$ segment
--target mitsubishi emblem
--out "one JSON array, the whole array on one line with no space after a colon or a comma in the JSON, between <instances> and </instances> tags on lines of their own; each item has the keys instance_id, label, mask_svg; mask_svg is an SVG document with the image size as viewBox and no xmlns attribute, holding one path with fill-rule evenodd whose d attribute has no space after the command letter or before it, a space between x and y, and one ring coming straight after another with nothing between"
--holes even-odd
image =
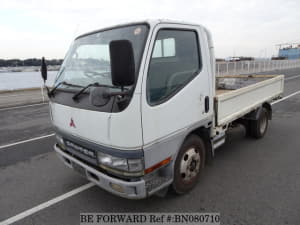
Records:
<instances>
[{"instance_id":1,"label":"mitsubishi emblem","mask_svg":"<svg viewBox=\"0 0 300 225\"><path fill-rule=\"evenodd\" d=\"M76 128L73 118L71 118L69 126L75 128Z\"/></svg>"}]
</instances>

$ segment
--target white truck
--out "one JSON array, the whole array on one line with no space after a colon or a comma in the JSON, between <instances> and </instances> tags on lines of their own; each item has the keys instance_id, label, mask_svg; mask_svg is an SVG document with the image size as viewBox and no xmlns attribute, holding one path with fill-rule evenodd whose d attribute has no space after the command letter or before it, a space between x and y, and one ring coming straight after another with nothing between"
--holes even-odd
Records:
<instances>
[{"instance_id":1,"label":"white truck","mask_svg":"<svg viewBox=\"0 0 300 225\"><path fill-rule=\"evenodd\" d=\"M56 131L56 142L54 149L65 164L102 188L118 196L133 199L145 198L155 193L162 195L171 187L178 195L188 192L195 186L206 163L213 158L215 149L224 143L227 130L238 124L244 124L249 135L257 139L263 137L268 127L268 122L272 116L271 102L283 95L284 75L248 75L216 77L213 41L209 31L201 25L165 20L152 20L115 26L87 33L76 38L66 56L59 72L52 90L48 90L51 120ZM47 80L47 67L43 60L41 69L43 78Z\"/></svg>"}]
</instances>

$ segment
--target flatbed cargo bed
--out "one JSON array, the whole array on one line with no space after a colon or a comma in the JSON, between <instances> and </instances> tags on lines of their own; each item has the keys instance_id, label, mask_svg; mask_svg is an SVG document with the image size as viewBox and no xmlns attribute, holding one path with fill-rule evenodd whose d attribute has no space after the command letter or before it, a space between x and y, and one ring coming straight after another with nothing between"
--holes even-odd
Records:
<instances>
[{"instance_id":1,"label":"flatbed cargo bed","mask_svg":"<svg viewBox=\"0 0 300 225\"><path fill-rule=\"evenodd\" d=\"M216 120L217 126L221 126L229 123L245 115L255 109L261 105L265 102L270 102L275 99L280 98L283 92L284 82L284 75L231 75L229 76L221 76L216 78L216 89L215 104Z\"/></svg>"}]
</instances>

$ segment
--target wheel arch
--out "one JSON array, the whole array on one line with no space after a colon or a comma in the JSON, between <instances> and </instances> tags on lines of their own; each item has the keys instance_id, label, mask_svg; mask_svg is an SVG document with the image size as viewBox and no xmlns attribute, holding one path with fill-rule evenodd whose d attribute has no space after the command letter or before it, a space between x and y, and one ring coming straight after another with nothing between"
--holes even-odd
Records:
<instances>
[{"instance_id":1,"label":"wheel arch","mask_svg":"<svg viewBox=\"0 0 300 225\"><path fill-rule=\"evenodd\" d=\"M262 107L266 109L268 113L268 119L271 120L272 118L272 107L270 103L268 102L264 102L266 103L263 103Z\"/></svg>"},{"instance_id":2,"label":"wheel arch","mask_svg":"<svg viewBox=\"0 0 300 225\"><path fill-rule=\"evenodd\" d=\"M270 103L268 102L264 102L263 104L254 110L244 116L243 119L250 120L256 120L258 119L261 112L264 107L267 111L268 113L268 119L271 120L272 118L272 107Z\"/></svg>"},{"instance_id":3,"label":"wheel arch","mask_svg":"<svg viewBox=\"0 0 300 225\"><path fill-rule=\"evenodd\" d=\"M207 165L207 158L210 158L209 144L210 142L209 135L210 133L208 128L204 127L201 127L194 129L186 133L185 137L184 137L180 148L176 155L176 159L174 160L173 167L173 182L171 186L174 192L178 194L183 194L191 190L197 183L197 181L199 177L200 172L204 167L206 163ZM193 178L193 182L188 183L185 185L183 185L181 175L181 171L182 165L181 163L185 156L186 156L187 152L191 150L190 146L196 143L201 144L201 153L199 153L203 156L199 158L201 161L200 168L201 168ZM201 138L201 142L199 142L199 137ZM184 160L187 161L187 159Z\"/></svg>"},{"instance_id":4,"label":"wheel arch","mask_svg":"<svg viewBox=\"0 0 300 225\"><path fill-rule=\"evenodd\" d=\"M213 154L212 147L210 139L210 131L211 127L208 127L203 126L196 128L187 133L185 137L182 142L181 147L185 141L188 137L192 135L196 135L201 138L204 142L205 146L205 161L206 163L210 163L211 162L213 158ZM176 156L177 158L178 153L178 151Z\"/></svg>"}]
</instances>

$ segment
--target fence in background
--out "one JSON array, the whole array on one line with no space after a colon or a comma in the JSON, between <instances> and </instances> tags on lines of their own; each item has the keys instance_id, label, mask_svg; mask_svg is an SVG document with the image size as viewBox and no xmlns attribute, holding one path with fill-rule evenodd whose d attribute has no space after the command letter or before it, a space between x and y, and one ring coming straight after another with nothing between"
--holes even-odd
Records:
<instances>
[{"instance_id":1,"label":"fence in background","mask_svg":"<svg viewBox=\"0 0 300 225\"><path fill-rule=\"evenodd\" d=\"M295 68L300 67L300 60L268 60L264 61L249 61L227 62L216 62L216 76L227 75L247 74L264 72L278 70ZM42 80L39 88L26 88L22 90L0 91L0 108L4 106L1 103L5 104L5 100L7 103L11 103L12 101L20 103L28 101L28 98L33 103L34 101L39 102L47 102L48 100L47 96L46 91L43 87ZM22 96L24 98L19 98Z\"/></svg>"},{"instance_id":2,"label":"fence in background","mask_svg":"<svg viewBox=\"0 0 300 225\"><path fill-rule=\"evenodd\" d=\"M216 65L216 74L217 76L226 75L232 75L243 74L256 73L268 71L287 69L295 68L300 67L300 60L266 60L262 61L248 61L226 62L217 62Z\"/></svg>"}]
</instances>

